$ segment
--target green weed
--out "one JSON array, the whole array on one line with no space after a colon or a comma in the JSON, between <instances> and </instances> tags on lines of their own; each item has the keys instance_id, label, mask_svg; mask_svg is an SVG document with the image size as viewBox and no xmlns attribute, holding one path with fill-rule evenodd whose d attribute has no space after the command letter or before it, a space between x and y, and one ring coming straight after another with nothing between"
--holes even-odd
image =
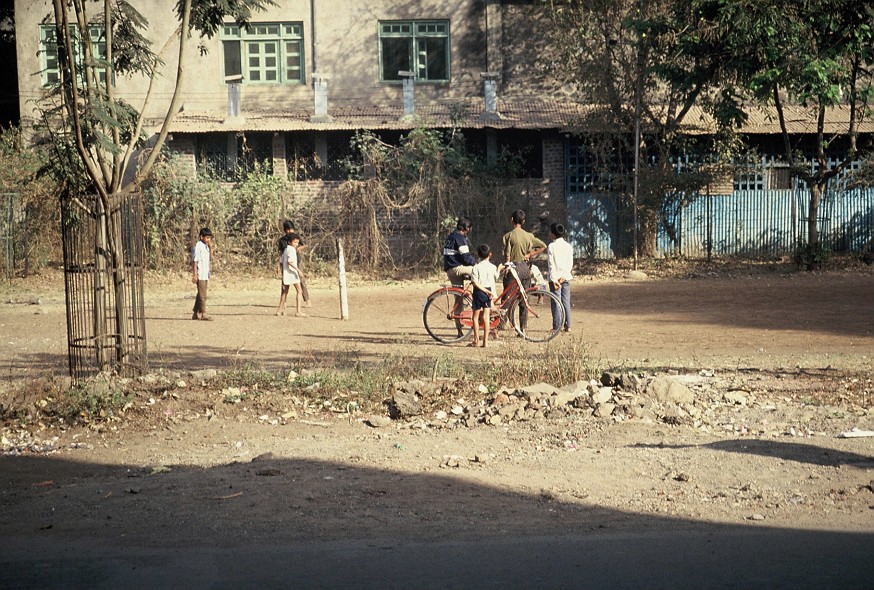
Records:
<instances>
[{"instance_id":1,"label":"green weed","mask_svg":"<svg viewBox=\"0 0 874 590\"><path fill-rule=\"evenodd\" d=\"M133 395L116 384L99 381L91 381L74 387L47 400L46 406L43 410L45 414L71 422L80 421L98 421L112 418L118 415L132 399Z\"/></svg>"}]
</instances>

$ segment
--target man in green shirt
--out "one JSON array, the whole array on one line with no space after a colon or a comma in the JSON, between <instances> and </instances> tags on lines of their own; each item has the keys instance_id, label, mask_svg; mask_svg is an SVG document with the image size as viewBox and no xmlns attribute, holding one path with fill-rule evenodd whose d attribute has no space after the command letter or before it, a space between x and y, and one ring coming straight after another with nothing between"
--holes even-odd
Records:
<instances>
[{"instance_id":1,"label":"man in green shirt","mask_svg":"<svg viewBox=\"0 0 874 590\"><path fill-rule=\"evenodd\" d=\"M546 244L531 233L521 228L525 221L525 212L521 210L515 210L511 216L512 230L504 235L502 239L503 251L505 262L513 262L523 288L527 289L531 282L531 276L529 260L546 250ZM527 325L527 309L520 308L520 315L519 319L520 327L524 330ZM503 284L505 290L513 280L512 276L508 273L504 275Z\"/></svg>"}]
</instances>

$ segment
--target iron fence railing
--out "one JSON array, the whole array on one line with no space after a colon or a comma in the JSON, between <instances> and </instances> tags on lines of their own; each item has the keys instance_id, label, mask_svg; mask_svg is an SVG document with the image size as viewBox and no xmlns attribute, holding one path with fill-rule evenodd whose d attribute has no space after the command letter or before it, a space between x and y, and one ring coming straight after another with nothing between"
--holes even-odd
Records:
<instances>
[{"instance_id":1,"label":"iron fence railing","mask_svg":"<svg viewBox=\"0 0 874 590\"><path fill-rule=\"evenodd\" d=\"M135 374L146 369L146 341L143 294L143 266L144 248L141 197L138 193L112 197L107 211L95 196L78 196L62 199L63 245L68 341L69 371L74 380L79 381L103 371L111 371L125 375Z\"/></svg>"},{"instance_id":2,"label":"iron fence railing","mask_svg":"<svg viewBox=\"0 0 874 590\"><path fill-rule=\"evenodd\" d=\"M714 181L701 192L682 195L667 202L660 213L656 241L659 255L697 257L728 255L759 257L790 255L807 242L807 219L810 194L807 185L791 175L790 170L772 156L736 162L732 177ZM569 226L577 255L599 258L610 258L629 255L633 250L633 205L628 195L578 181L596 174L585 168L590 162L571 150L565 162L579 169L569 171L566 184ZM855 162L848 170L831 181L823 196L817 220L822 246L833 251L858 251L874 237L874 187L853 187L849 181L851 172L858 167ZM689 158L675 162L678 168L690 166Z\"/></svg>"}]
</instances>

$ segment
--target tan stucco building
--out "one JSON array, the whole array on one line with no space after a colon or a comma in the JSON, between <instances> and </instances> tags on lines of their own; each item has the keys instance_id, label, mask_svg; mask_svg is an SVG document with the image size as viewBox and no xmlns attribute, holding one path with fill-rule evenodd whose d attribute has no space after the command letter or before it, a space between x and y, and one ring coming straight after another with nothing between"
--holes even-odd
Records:
<instances>
[{"instance_id":1,"label":"tan stucco building","mask_svg":"<svg viewBox=\"0 0 874 590\"><path fill-rule=\"evenodd\" d=\"M391 143L413 127L460 128L471 146L489 158L506 146L525 155L524 178L507 185L543 236L547 222L567 220L569 211L582 243L599 243L593 252L609 254L608 243L622 195L591 194L587 182L586 156L571 131L584 109L567 90L550 81L541 56L549 29L537 0L275 0L278 5L253 15L247 30L228 22L212 39L195 39L186 59L181 110L172 125L169 146L187 157L193 170L206 165L230 180L253 159L269 162L274 174L290 177L294 197L330 196L345 174L341 163L348 154L350 138L359 130L372 130ZM792 201L791 211L803 206L804 191L779 162L780 127L774 114L753 109L742 131L769 157L738 177L710 187L710 192L740 201L725 210L759 208L744 201L750 191L759 191L765 204L784 198ZM15 10L21 118L25 129L39 118L35 105L56 66L47 42L52 26L51 0L15 0ZM116 78L116 95L146 114L154 130L168 108L174 86L178 34L174 0L130 0L150 22L146 33L166 64L153 88L151 102L143 107L149 80L142 78ZM802 107L790 107L785 111L792 136L809 135L815 131L815 119ZM713 133L706 114L695 106L683 122L690 134ZM846 133L846 108L827 111L825 132ZM700 227L679 251L700 253L706 241ZM767 223L784 229L797 226L797 215L787 215ZM739 244L736 230L727 229L725 243ZM870 134L874 124L867 118L858 131ZM795 232L785 229L785 244L793 243ZM91 2L95 14L102 3ZM766 238L754 237L756 247Z\"/></svg>"},{"instance_id":2,"label":"tan stucco building","mask_svg":"<svg viewBox=\"0 0 874 590\"><path fill-rule=\"evenodd\" d=\"M195 39L186 59L182 107L171 128L171 147L189 156L193 167L207 162L230 179L239 163L244 134L247 152L272 161L273 171L300 182L299 190L310 194L328 189L341 175L336 163L345 156L352 133L367 128L391 138L418 126L463 128L469 140L485 154L495 154L502 146L525 147L527 175L536 179L538 197L531 204L538 216L564 215L564 211L549 211L549 202L563 203L563 128L576 110L545 84L538 65L536 2L517 0L420 0L412 3L389 0L279 0L276 6L253 15L251 26L244 30L230 22L213 39ZM178 39L175 0L132 0L132 4L149 20L147 35L164 60L163 76L156 81L150 102L143 107L149 80L143 78L117 78L117 95L145 113L154 128L167 109L173 90ZM37 120L36 102L51 77L52 56L46 52L46 31L51 31L52 9L50 0L15 0L22 122L25 127Z\"/></svg>"}]
</instances>

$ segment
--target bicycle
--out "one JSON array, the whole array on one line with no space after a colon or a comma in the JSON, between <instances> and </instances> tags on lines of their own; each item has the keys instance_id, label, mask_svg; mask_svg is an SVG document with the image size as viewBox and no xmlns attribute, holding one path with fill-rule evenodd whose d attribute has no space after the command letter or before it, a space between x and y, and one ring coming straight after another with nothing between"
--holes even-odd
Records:
<instances>
[{"instance_id":1,"label":"bicycle","mask_svg":"<svg viewBox=\"0 0 874 590\"><path fill-rule=\"evenodd\" d=\"M564 310L559 297L538 287L523 288L515 266L511 263L503 265L514 279L496 300L498 311L491 314L488 329L497 330L509 321L518 336L532 342L546 342L558 335L564 322ZM442 344L450 344L466 339L473 331L472 295L467 289L455 286L443 286L429 295L423 305L423 323L429 335ZM541 305L532 302L536 299L549 305ZM553 308L559 317L553 318Z\"/></svg>"}]
</instances>

